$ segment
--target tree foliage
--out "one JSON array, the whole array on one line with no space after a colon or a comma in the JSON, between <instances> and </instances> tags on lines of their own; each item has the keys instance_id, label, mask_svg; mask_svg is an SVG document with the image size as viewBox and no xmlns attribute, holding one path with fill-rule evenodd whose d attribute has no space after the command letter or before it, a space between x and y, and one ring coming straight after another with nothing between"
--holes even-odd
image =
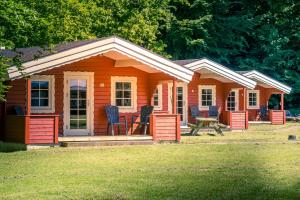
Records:
<instances>
[{"instance_id":1,"label":"tree foliage","mask_svg":"<svg viewBox=\"0 0 300 200\"><path fill-rule=\"evenodd\" d=\"M33 0L1 0L0 7L0 45L9 48L50 45L54 45L62 42L117 35L166 56L170 56L174 59L181 59L207 57L224 64L237 70L257 69L293 87L293 94L287 96L288 106L297 106L300 99L300 53L299 49L300 25L299 1L293 0L261 0L257 1L247 0L141 0L134 1L128 0L47 0L43 1ZM0 100L6 89L3 84L6 76L7 61L0 57Z\"/></svg>"}]
</instances>

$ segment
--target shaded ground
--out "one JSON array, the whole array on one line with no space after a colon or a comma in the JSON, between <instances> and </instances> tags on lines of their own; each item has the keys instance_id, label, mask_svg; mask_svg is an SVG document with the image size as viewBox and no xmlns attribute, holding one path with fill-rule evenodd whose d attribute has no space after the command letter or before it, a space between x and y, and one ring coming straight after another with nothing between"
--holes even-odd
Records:
<instances>
[{"instance_id":1,"label":"shaded ground","mask_svg":"<svg viewBox=\"0 0 300 200\"><path fill-rule=\"evenodd\" d=\"M287 141L288 131L296 131L299 137L299 131L291 128L298 124L288 124L287 128L279 127L273 128L269 126L253 127L246 133L229 133L224 136L215 136L183 137L183 144L162 144L147 146L131 146L75 149L57 148L30 151L28 152L0 153L0 199L300 199L300 145L292 143L280 144L233 144L229 141L261 141L264 136L267 141ZM213 144L214 141L218 142L224 140L230 143L222 145ZM204 141L210 141L210 144L198 144Z\"/></svg>"}]
</instances>

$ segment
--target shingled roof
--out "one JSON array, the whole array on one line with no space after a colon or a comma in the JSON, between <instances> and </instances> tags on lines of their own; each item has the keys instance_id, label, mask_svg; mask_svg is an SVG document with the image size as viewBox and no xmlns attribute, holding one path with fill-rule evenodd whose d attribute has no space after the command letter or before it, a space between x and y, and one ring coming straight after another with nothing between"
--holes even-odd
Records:
<instances>
[{"instance_id":1,"label":"shingled roof","mask_svg":"<svg viewBox=\"0 0 300 200\"><path fill-rule=\"evenodd\" d=\"M37 47L19 48L18 48L14 50L4 50L0 51L0 55L10 58L15 58L13 57L19 56L20 60L22 63L34 60L38 58L42 58L51 55L65 51L74 48L78 47L95 42L96 41L101 40L99 39L93 39L89 40L77 41L71 42L67 42L57 45L52 49L51 49L47 47L44 48L36 46Z\"/></svg>"}]
</instances>

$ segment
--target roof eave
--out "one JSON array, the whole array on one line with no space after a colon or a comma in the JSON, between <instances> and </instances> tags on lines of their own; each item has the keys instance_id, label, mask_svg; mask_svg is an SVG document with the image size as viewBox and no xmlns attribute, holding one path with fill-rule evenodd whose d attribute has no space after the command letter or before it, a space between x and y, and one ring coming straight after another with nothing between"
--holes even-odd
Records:
<instances>
[{"instance_id":1,"label":"roof eave","mask_svg":"<svg viewBox=\"0 0 300 200\"><path fill-rule=\"evenodd\" d=\"M187 64L186 67L195 71L196 71L202 68L206 68L211 71L219 75L229 79L235 82L248 88L249 89L254 89L257 83L254 81L244 76L237 73L230 69L225 67L225 66L219 64L206 58L203 58L203 59L196 61L192 63Z\"/></svg>"},{"instance_id":2,"label":"roof eave","mask_svg":"<svg viewBox=\"0 0 300 200\"><path fill-rule=\"evenodd\" d=\"M114 50L133 58L169 75L188 83L192 78L194 72L193 71L182 66L176 64L171 61L156 54L134 44L130 42L114 36L100 40L99 40L89 44L74 48L48 56L35 60L26 62L21 65L24 67L23 74L14 66L10 67L8 70L8 72L10 79L16 79L24 77L24 75L29 75L61 66L67 64L88 58L97 55L102 54L108 51Z\"/></svg>"},{"instance_id":3,"label":"roof eave","mask_svg":"<svg viewBox=\"0 0 300 200\"><path fill-rule=\"evenodd\" d=\"M243 75L249 78L254 78L264 83L281 91L289 95L292 90L292 88L282 83L259 72L255 70L253 70L244 74Z\"/></svg>"}]
</instances>

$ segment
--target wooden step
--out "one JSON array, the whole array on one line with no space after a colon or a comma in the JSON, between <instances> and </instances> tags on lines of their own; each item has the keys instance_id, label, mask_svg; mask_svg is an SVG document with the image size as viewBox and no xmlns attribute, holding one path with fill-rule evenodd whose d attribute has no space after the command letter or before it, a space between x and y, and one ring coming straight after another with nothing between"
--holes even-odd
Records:
<instances>
[{"instance_id":1,"label":"wooden step","mask_svg":"<svg viewBox=\"0 0 300 200\"><path fill-rule=\"evenodd\" d=\"M84 147L101 146L114 146L131 145L152 145L153 143L153 141L151 140L138 140L136 141L131 140L127 141L92 141L74 142L62 142L59 144L63 147Z\"/></svg>"}]
</instances>

